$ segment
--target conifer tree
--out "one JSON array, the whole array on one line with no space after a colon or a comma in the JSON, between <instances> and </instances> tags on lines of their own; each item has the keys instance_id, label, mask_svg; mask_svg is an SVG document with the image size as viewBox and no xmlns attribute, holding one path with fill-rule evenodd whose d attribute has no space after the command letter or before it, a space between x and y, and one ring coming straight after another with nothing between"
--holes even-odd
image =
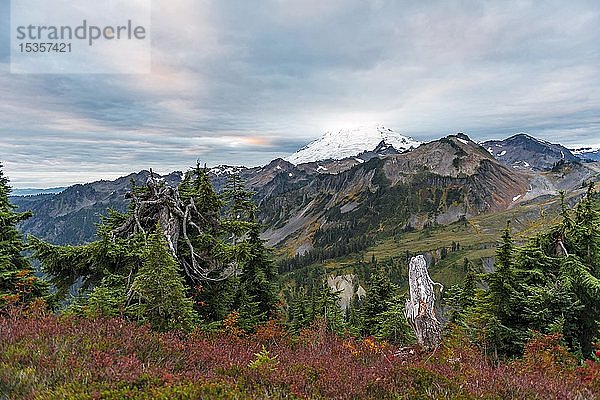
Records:
<instances>
[{"instance_id":1,"label":"conifer tree","mask_svg":"<svg viewBox=\"0 0 600 400\"><path fill-rule=\"evenodd\" d=\"M510 221L506 226L501 237L501 243L496 252L495 271L486 276L486 280L489 286L483 305L483 309L479 310L480 314L490 316L486 327L489 343L495 353L507 354L511 355L518 354L521 350L527 335L522 318L520 307L522 298L518 289L517 273L514 264L514 246L510 230Z\"/></svg>"},{"instance_id":2,"label":"conifer tree","mask_svg":"<svg viewBox=\"0 0 600 400\"><path fill-rule=\"evenodd\" d=\"M388 310L390 304L389 302L394 295L394 289L392 284L387 277L382 268L378 268L372 272L365 298L361 307L361 324L363 334L372 335L377 334L380 314Z\"/></svg>"},{"instance_id":3,"label":"conifer tree","mask_svg":"<svg viewBox=\"0 0 600 400\"><path fill-rule=\"evenodd\" d=\"M564 194L561 194L561 222L536 236L520 249L518 260L521 276L523 297L527 299L523 312L528 327L545 333L552 332L562 333L566 343L572 350L589 357L593 349L592 343L598 339L599 319L600 285L597 256L600 245L600 218L595 206L593 186L590 186L586 195L578 202L574 213L567 208Z\"/></svg>"},{"instance_id":4,"label":"conifer tree","mask_svg":"<svg viewBox=\"0 0 600 400\"><path fill-rule=\"evenodd\" d=\"M580 350L584 356L589 356L593 350L593 343L600 338L599 330L600 326L600 266L600 216L597 195L594 191L594 183L590 183L586 194L579 202L574 213L574 218L567 223L563 222L558 235L556 231L550 235L554 248L560 247L562 251L558 256L560 267L558 273L562 285L571 292L571 296L580 304L580 308L572 322L576 327L570 339L574 344L575 348Z\"/></svg>"},{"instance_id":5,"label":"conifer tree","mask_svg":"<svg viewBox=\"0 0 600 400\"><path fill-rule=\"evenodd\" d=\"M193 222L193 227L185 228L189 243L181 235L179 239L177 258L183 266L187 281L190 286L194 286L201 278L194 273L193 266L199 264L196 269L211 271L222 273L222 264L226 263L226 255L228 251L222 239L227 233L222 223L221 210L225 204L222 198L215 190L210 180L207 169L201 167L198 162L193 169L187 172L178 189L182 202L197 210L198 217ZM222 286L217 284L212 286Z\"/></svg>"},{"instance_id":6,"label":"conifer tree","mask_svg":"<svg viewBox=\"0 0 600 400\"><path fill-rule=\"evenodd\" d=\"M236 301L238 310L240 314L240 324L244 325L245 329L250 330L258 324L266 322L272 316L277 300L277 293L275 285L277 277L277 271L264 242L260 237L260 226L256 220L256 206L252 200L253 192L246 189L243 180L236 174L228 176L223 194L224 204L224 217L222 223L226 230L231 233L228 244L238 259L238 277L239 287Z\"/></svg>"},{"instance_id":7,"label":"conifer tree","mask_svg":"<svg viewBox=\"0 0 600 400\"><path fill-rule=\"evenodd\" d=\"M290 328L294 332L298 332L303 328L309 326L312 321L312 306L306 293L304 288L297 288L290 296L290 300L289 302L290 306L288 319Z\"/></svg>"},{"instance_id":8,"label":"conifer tree","mask_svg":"<svg viewBox=\"0 0 600 400\"><path fill-rule=\"evenodd\" d=\"M318 294L315 305L315 314L324 320L328 329L332 332L339 334L343 333L344 329L344 313L340 307L339 303L340 297L340 293L335 291L324 281L321 289Z\"/></svg>"},{"instance_id":9,"label":"conifer tree","mask_svg":"<svg viewBox=\"0 0 600 400\"><path fill-rule=\"evenodd\" d=\"M168 229L162 229L169 251L181 269L180 273L184 278L187 293L195 299L195 308L206 323L223 320L233 309L243 309L249 320L264 321L276 302L276 271L259 233L260 228L255 219L255 206L251 201L252 193L246 190L239 177L232 177L223 196L218 194L213 187L207 170L198 164L188 172L177 189L167 187L151 174L145 187L134 186L128 196L133 201L128 213L110 212L98 228L99 241L79 246L54 246L34 238L35 257L41 261L45 272L51 275L60 295L65 295L75 282L82 282L80 293L89 294L98 289L98 299L106 300L106 293L129 293L132 278L142 266L145 243L148 236L156 232L157 223L167 223ZM102 288L110 274L124 279L112 279L108 285L118 283L119 287ZM258 309L254 311L253 303L257 303ZM111 300L105 305L118 303ZM103 306L98 309L109 311Z\"/></svg>"},{"instance_id":10,"label":"conifer tree","mask_svg":"<svg viewBox=\"0 0 600 400\"><path fill-rule=\"evenodd\" d=\"M594 344L600 337L600 275L598 265L598 257L600 246L600 219L597 195L590 186L586 195L579 201L573 213L566 205L565 196L561 193L561 222L538 234L515 250L507 228L503 235L503 241L497 252L496 271L486 277L489 287L484 296L479 296L468 319L475 331L475 335L501 354L510 355L519 354L532 329L546 333L557 332L562 334L566 343L571 350L586 357L592 353Z\"/></svg>"},{"instance_id":11,"label":"conifer tree","mask_svg":"<svg viewBox=\"0 0 600 400\"><path fill-rule=\"evenodd\" d=\"M102 279L101 283L92 290L87 298L82 301L78 299L69 307L68 311L80 315L91 317L101 316L108 317L122 316L126 315L126 311L127 295L126 291L127 287L124 277L117 275L107 275Z\"/></svg>"},{"instance_id":12,"label":"conifer tree","mask_svg":"<svg viewBox=\"0 0 600 400\"><path fill-rule=\"evenodd\" d=\"M226 203L226 214L228 218L234 221L244 221L252 223L255 222L256 206L252 201L252 197L254 193L246 189L244 182L238 174L233 174L228 176L223 193L223 197Z\"/></svg>"},{"instance_id":13,"label":"conifer tree","mask_svg":"<svg viewBox=\"0 0 600 400\"><path fill-rule=\"evenodd\" d=\"M192 300L186 296L186 290L181 276L171 255L168 250L167 244L159 229L158 232L150 234L143 255L143 263L136 275L131 288L134 298L134 304L137 309L138 320L142 322L149 322L153 328L162 331L174 329L183 330L189 330L193 327L194 315Z\"/></svg>"},{"instance_id":14,"label":"conifer tree","mask_svg":"<svg viewBox=\"0 0 600 400\"><path fill-rule=\"evenodd\" d=\"M415 341L414 333L407 320L404 313L406 300L403 296L397 295L388 301L388 308L377 316L378 324L376 333L376 337L397 345L404 345L414 343Z\"/></svg>"},{"instance_id":15,"label":"conifer tree","mask_svg":"<svg viewBox=\"0 0 600 400\"><path fill-rule=\"evenodd\" d=\"M472 263L469 259L465 258L463 267L467 272L462 286L461 291L459 302L460 306L462 310L466 310L473 306L474 306L477 287L477 276L476 272Z\"/></svg>"},{"instance_id":16,"label":"conifer tree","mask_svg":"<svg viewBox=\"0 0 600 400\"><path fill-rule=\"evenodd\" d=\"M469 259L464 258L463 269L466 273L462 285L453 285L444 295L444 300L445 304L449 309L448 317L451 322L462 323L472 307L476 305L477 283L477 274L473 265Z\"/></svg>"},{"instance_id":17,"label":"conifer tree","mask_svg":"<svg viewBox=\"0 0 600 400\"><path fill-rule=\"evenodd\" d=\"M0 164L0 309L10 305L26 305L33 300L47 295L47 284L35 276L28 259L22 253L25 249L22 237L16 227L18 223L25 220L31 216L31 212L19 213L15 212L16 207L8 201L11 190L8 179L4 176L2 164Z\"/></svg>"},{"instance_id":18,"label":"conifer tree","mask_svg":"<svg viewBox=\"0 0 600 400\"><path fill-rule=\"evenodd\" d=\"M359 285L356 281L353 288L353 294L352 298L350 302L349 308L346 312L346 320L348 328L353 335L359 335L361 331L362 325L362 307L364 303L365 296L359 297L358 292Z\"/></svg>"},{"instance_id":19,"label":"conifer tree","mask_svg":"<svg viewBox=\"0 0 600 400\"><path fill-rule=\"evenodd\" d=\"M501 321L505 321L513 315L513 305L516 294L515 288L512 286L515 282L515 271L513 265L513 253L514 249L513 242L510 232L510 223L507 223L501 238L502 242L496 253L496 257L494 265L495 271L488 276L490 304L494 308L494 313Z\"/></svg>"},{"instance_id":20,"label":"conifer tree","mask_svg":"<svg viewBox=\"0 0 600 400\"><path fill-rule=\"evenodd\" d=\"M275 265L269 258L268 251L264 245L264 241L260 237L259 226L256 224L251 230L247 242L247 254L242 264L242 269L239 279L240 285L239 300L238 298L240 316L242 320L248 321L246 325L253 326L265 322L271 317L277 302L277 293L275 284L277 275Z\"/></svg>"}]
</instances>

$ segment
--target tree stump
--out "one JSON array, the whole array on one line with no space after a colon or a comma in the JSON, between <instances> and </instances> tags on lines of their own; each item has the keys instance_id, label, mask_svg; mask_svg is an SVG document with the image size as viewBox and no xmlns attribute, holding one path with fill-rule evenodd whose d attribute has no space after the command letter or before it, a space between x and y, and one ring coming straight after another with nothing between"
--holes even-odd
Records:
<instances>
[{"instance_id":1,"label":"tree stump","mask_svg":"<svg viewBox=\"0 0 600 400\"><path fill-rule=\"evenodd\" d=\"M409 291L410 297L406 302L404 314L409 324L414 331L420 345L429 350L437 347L441 340L442 320L442 315L441 302L443 287L440 283L433 282L428 273L426 260L422 254L411 258L409 266Z\"/></svg>"}]
</instances>

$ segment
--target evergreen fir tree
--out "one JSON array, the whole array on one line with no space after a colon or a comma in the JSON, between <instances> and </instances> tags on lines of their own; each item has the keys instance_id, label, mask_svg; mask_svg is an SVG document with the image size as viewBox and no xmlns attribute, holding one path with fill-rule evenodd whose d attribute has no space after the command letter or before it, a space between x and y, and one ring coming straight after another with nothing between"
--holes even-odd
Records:
<instances>
[{"instance_id":1,"label":"evergreen fir tree","mask_svg":"<svg viewBox=\"0 0 600 400\"><path fill-rule=\"evenodd\" d=\"M141 260L145 239L141 233L130 239L111 238L106 225L112 222L105 220L97 230L101 236L100 240L83 245L75 246L59 246L50 244L31 236L30 241L34 250L33 257L41 261L43 271L49 275L50 283L57 289L56 297L63 300L69 293L70 289L77 283L80 294L88 293L101 284L106 276L117 275L123 277L126 283L128 277L133 276L141 264ZM119 218L119 213L113 213L114 218Z\"/></svg>"},{"instance_id":2,"label":"evergreen fir tree","mask_svg":"<svg viewBox=\"0 0 600 400\"><path fill-rule=\"evenodd\" d=\"M389 309L389 301L394 295L394 289L391 283L381 268L378 268L372 272L365 298L361 308L361 326L363 334L370 335L375 335L378 331L378 327L380 320L378 316Z\"/></svg>"},{"instance_id":3,"label":"evergreen fir tree","mask_svg":"<svg viewBox=\"0 0 600 400\"><path fill-rule=\"evenodd\" d=\"M390 299L386 310L381 313L377 316L378 324L376 333L376 337L397 345L407 345L415 342L415 338L412 329L409 325L404 314L406 299L402 296L398 295Z\"/></svg>"},{"instance_id":4,"label":"evergreen fir tree","mask_svg":"<svg viewBox=\"0 0 600 400\"><path fill-rule=\"evenodd\" d=\"M4 176L2 163L0 166L0 310L9 305L26 305L35 299L47 296L47 284L35 276L28 259L22 253L25 249L22 237L16 227L18 223L25 220L31 216L31 212L19 213L15 212L16 207L8 201L11 190L8 179Z\"/></svg>"},{"instance_id":5,"label":"evergreen fir tree","mask_svg":"<svg viewBox=\"0 0 600 400\"><path fill-rule=\"evenodd\" d=\"M219 225L220 211L224 204L223 200L213 188L207 168L202 168L198 162L193 169L185 174L184 178L179 187L179 191L182 199L187 200L193 198L195 206L203 216L205 225L203 228L208 229L216 229Z\"/></svg>"},{"instance_id":6,"label":"evergreen fir tree","mask_svg":"<svg viewBox=\"0 0 600 400\"><path fill-rule=\"evenodd\" d=\"M600 288L597 254L600 247L600 218L594 206L594 187L590 186L585 197L581 199L575 208L575 212L571 213L565 203L564 195L561 195L561 222L547 231L539 234L520 249L518 262L522 271L523 295L527 299L524 315L529 327L544 332L559 332L563 334L566 344L573 350L589 357L593 349L592 343L598 339Z\"/></svg>"},{"instance_id":7,"label":"evergreen fir tree","mask_svg":"<svg viewBox=\"0 0 600 400\"><path fill-rule=\"evenodd\" d=\"M335 291L324 281L315 303L315 314L324 320L328 329L332 332L339 334L343 333L345 327L344 320L344 313L339 304L340 298L340 293Z\"/></svg>"},{"instance_id":8,"label":"evergreen fir tree","mask_svg":"<svg viewBox=\"0 0 600 400\"><path fill-rule=\"evenodd\" d=\"M566 205L564 194L561 195L561 222L531 239L524 245L515 250L507 228L503 235L503 241L497 252L496 271L485 277L490 287L484 296L475 296L478 300L467 318L476 336L501 354L510 355L519 354L532 329L545 333L558 332L562 334L567 345L573 351L587 357L593 352L593 345L599 338L600 306L600 276L598 266L598 252L600 248L600 217L593 187L589 187L587 195L579 202L572 213Z\"/></svg>"},{"instance_id":9,"label":"evergreen fir tree","mask_svg":"<svg viewBox=\"0 0 600 400\"><path fill-rule=\"evenodd\" d=\"M593 343L600 338L599 331L600 321L600 216L595 201L594 184L590 183L586 194L579 202L575 210L573 223L563 223L561 229L562 237L551 236L554 242L563 241L562 247L565 254L559 255L560 263L559 275L563 286L571 291L572 297L578 301L580 308L573 322L576 326L576 333L572 336L572 340L584 356L589 356L593 350Z\"/></svg>"},{"instance_id":10,"label":"evergreen fir tree","mask_svg":"<svg viewBox=\"0 0 600 400\"><path fill-rule=\"evenodd\" d=\"M170 254L164 237L159 233L153 233L149 235L147 244L143 254L143 262L133 282L131 289L137 302L136 306L139 322L149 322L153 328L162 331L174 329L189 330L193 327L194 315L192 300L186 296L186 290L182 278L177 269L175 261Z\"/></svg>"},{"instance_id":11,"label":"evergreen fir tree","mask_svg":"<svg viewBox=\"0 0 600 400\"><path fill-rule=\"evenodd\" d=\"M515 273L513 265L513 255L514 247L510 231L510 222L504 230L501 238L502 242L496 253L496 257L494 265L495 271L487 277L489 288L490 305L494 308L494 313L500 320L505 321L513 315L513 306L516 293L514 286L515 280Z\"/></svg>"},{"instance_id":12,"label":"evergreen fir tree","mask_svg":"<svg viewBox=\"0 0 600 400\"><path fill-rule=\"evenodd\" d=\"M178 189L178 194L185 212L193 218L189 225L181 227L177 249L176 259L182 269L179 273L184 277L187 293L195 299L195 307L205 322L221 321L233 310L242 306L243 299L260 304L258 321L263 321L269 317L268 312L276 302L275 288L276 272L264 245L259 236L259 226L255 219L255 207L251 201L251 193L245 190L239 178L233 178L223 197L215 192L206 169L197 164L195 168L187 172ZM45 272L52 276L52 281L58 289L58 294L64 297L75 282L81 285L80 293L89 295L97 288L101 298L108 293L102 289L105 276L114 275L123 278L125 293L130 292L131 278L142 266L146 235L155 233L157 221L149 218L140 221L143 226L137 233L125 237L115 236L112 232L131 219L135 207L131 207L126 214L111 211L98 228L99 240L85 245L77 246L55 246L34 238L35 257L41 261ZM148 195L150 188L133 186L131 196L141 200ZM210 277L198 275L190 268L211 273Z\"/></svg>"},{"instance_id":13,"label":"evergreen fir tree","mask_svg":"<svg viewBox=\"0 0 600 400\"><path fill-rule=\"evenodd\" d=\"M200 269L213 270L222 272L220 266L230 258L229 250L222 239L228 234L223 226L221 215L221 210L225 203L222 198L213 188L207 169L200 167L198 162L196 167L186 173L184 179L179 186L179 193L184 204L195 208L200 216L195 222L196 229L190 229L187 234L197 256L196 260L200 265ZM180 236L178 246L178 258L182 264L193 265L191 251L183 236ZM198 283L199 278L190 271L185 271L187 284L192 287ZM210 289L215 286L219 287L222 285L207 285L204 294L211 298Z\"/></svg>"},{"instance_id":14,"label":"evergreen fir tree","mask_svg":"<svg viewBox=\"0 0 600 400\"><path fill-rule=\"evenodd\" d=\"M108 317L124 316L126 312L127 292L126 281L123 276L115 275L107 275L102 281L100 285L96 287L92 290L84 301L77 301L69 307L69 311L76 313L76 314L91 317L101 316Z\"/></svg>"},{"instance_id":15,"label":"evergreen fir tree","mask_svg":"<svg viewBox=\"0 0 600 400\"><path fill-rule=\"evenodd\" d=\"M362 307L364 303L364 296L359 298L358 292L359 284L355 282L353 289L354 294L350 302L349 308L346 312L346 318L347 326L349 330L352 334L356 336L360 335L362 327Z\"/></svg>"},{"instance_id":16,"label":"evergreen fir tree","mask_svg":"<svg viewBox=\"0 0 600 400\"><path fill-rule=\"evenodd\" d=\"M232 174L227 177L225 188L223 192L223 197L226 203L226 214L229 219L235 221L240 221L255 222L256 206L252 201L252 196L255 194L245 188L245 184L241 177L237 174Z\"/></svg>"},{"instance_id":17,"label":"evergreen fir tree","mask_svg":"<svg viewBox=\"0 0 600 400\"><path fill-rule=\"evenodd\" d=\"M466 271L466 275L463 283L459 301L460 306L462 310L466 310L475 305L475 298L477 287L477 274L475 270L473 265L469 259L465 258L463 267Z\"/></svg>"},{"instance_id":18,"label":"evergreen fir tree","mask_svg":"<svg viewBox=\"0 0 600 400\"><path fill-rule=\"evenodd\" d=\"M474 267L469 259L464 258L463 268L466 272L462 285L453 285L444 295L444 304L449 308L448 317L451 322L461 323L472 308L476 305L477 283L477 274Z\"/></svg>"},{"instance_id":19,"label":"evergreen fir tree","mask_svg":"<svg viewBox=\"0 0 600 400\"><path fill-rule=\"evenodd\" d=\"M247 246L247 255L244 260L241 273L239 277L240 285L239 306L240 318L250 322L246 325L254 326L257 324L265 322L271 317L278 299L275 283L277 278L277 273L274 263L269 259L269 255L263 241L260 237L260 232L259 227L256 223L248 235Z\"/></svg>"},{"instance_id":20,"label":"evergreen fir tree","mask_svg":"<svg viewBox=\"0 0 600 400\"><path fill-rule=\"evenodd\" d=\"M277 277L277 270L263 241L260 237L260 226L256 221L256 206L252 201L253 193L245 188L244 181L236 174L228 176L223 194L225 218L221 221L224 227L230 233L228 245L238 261L239 285L236 302L240 317L240 322L248 330L272 317L277 301L277 293L275 285Z\"/></svg>"},{"instance_id":21,"label":"evergreen fir tree","mask_svg":"<svg viewBox=\"0 0 600 400\"><path fill-rule=\"evenodd\" d=\"M313 308L305 291L304 288L298 288L293 292L291 294L289 302L290 306L288 319L291 330L297 333L303 328L308 327L313 320L312 318L313 312Z\"/></svg>"},{"instance_id":22,"label":"evergreen fir tree","mask_svg":"<svg viewBox=\"0 0 600 400\"><path fill-rule=\"evenodd\" d=\"M496 252L495 271L486 276L486 280L489 286L481 314L490 316L486 329L489 342L495 353L514 355L520 352L528 334L523 328L524 322L521 315L520 308L521 297L518 288L517 274L514 265L514 246L510 231L510 223L508 221L501 238L502 242Z\"/></svg>"}]
</instances>

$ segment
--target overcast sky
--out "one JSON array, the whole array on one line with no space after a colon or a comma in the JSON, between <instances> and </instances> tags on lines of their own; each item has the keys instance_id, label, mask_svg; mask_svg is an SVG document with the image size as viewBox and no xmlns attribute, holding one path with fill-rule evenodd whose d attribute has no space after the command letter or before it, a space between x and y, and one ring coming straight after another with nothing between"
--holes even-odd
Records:
<instances>
[{"instance_id":1,"label":"overcast sky","mask_svg":"<svg viewBox=\"0 0 600 400\"><path fill-rule=\"evenodd\" d=\"M600 143L600 7L599 1L443 1L353 0L154 0L152 23L152 75L17 75L9 73L9 1L0 1L0 160L14 187L49 187L110 178L151 167L160 172L186 169L198 159L209 164L259 165L294 151L328 130L378 122L424 142L462 130L476 140L503 138L521 131L568 146Z\"/></svg>"}]
</instances>

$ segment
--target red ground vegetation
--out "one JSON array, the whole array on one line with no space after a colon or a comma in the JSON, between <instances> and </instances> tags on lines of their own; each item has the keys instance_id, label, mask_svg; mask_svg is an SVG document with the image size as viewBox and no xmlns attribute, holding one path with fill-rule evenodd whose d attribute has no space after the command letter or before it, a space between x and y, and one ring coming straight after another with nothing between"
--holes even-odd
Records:
<instances>
[{"instance_id":1,"label":"red ground vegetation","mask_svg":"<svg viewBox=\"0 0 600 400\"><path fill-rule=\"evenodd\" d=\"M442 346L432 353L421 352L418 348L399 349L371 338L359 340L349 337L343 338L327 332L322 323L293 337L275 322L270 322L250 336L231 326L221 333L196 332L185 336L174 333L159 333L120 319L87 319L49 315L11 316L0 317L0 398L115 398L162 398L166 399L207 398L238 399L255 398L410 399L429 398L464 399L600 399L600 368L595 361L579 362L560 345L560 335L537 336L528 344L523 358L495 366L457 331L448 334Z\"/></svg>"}]
</instances>

